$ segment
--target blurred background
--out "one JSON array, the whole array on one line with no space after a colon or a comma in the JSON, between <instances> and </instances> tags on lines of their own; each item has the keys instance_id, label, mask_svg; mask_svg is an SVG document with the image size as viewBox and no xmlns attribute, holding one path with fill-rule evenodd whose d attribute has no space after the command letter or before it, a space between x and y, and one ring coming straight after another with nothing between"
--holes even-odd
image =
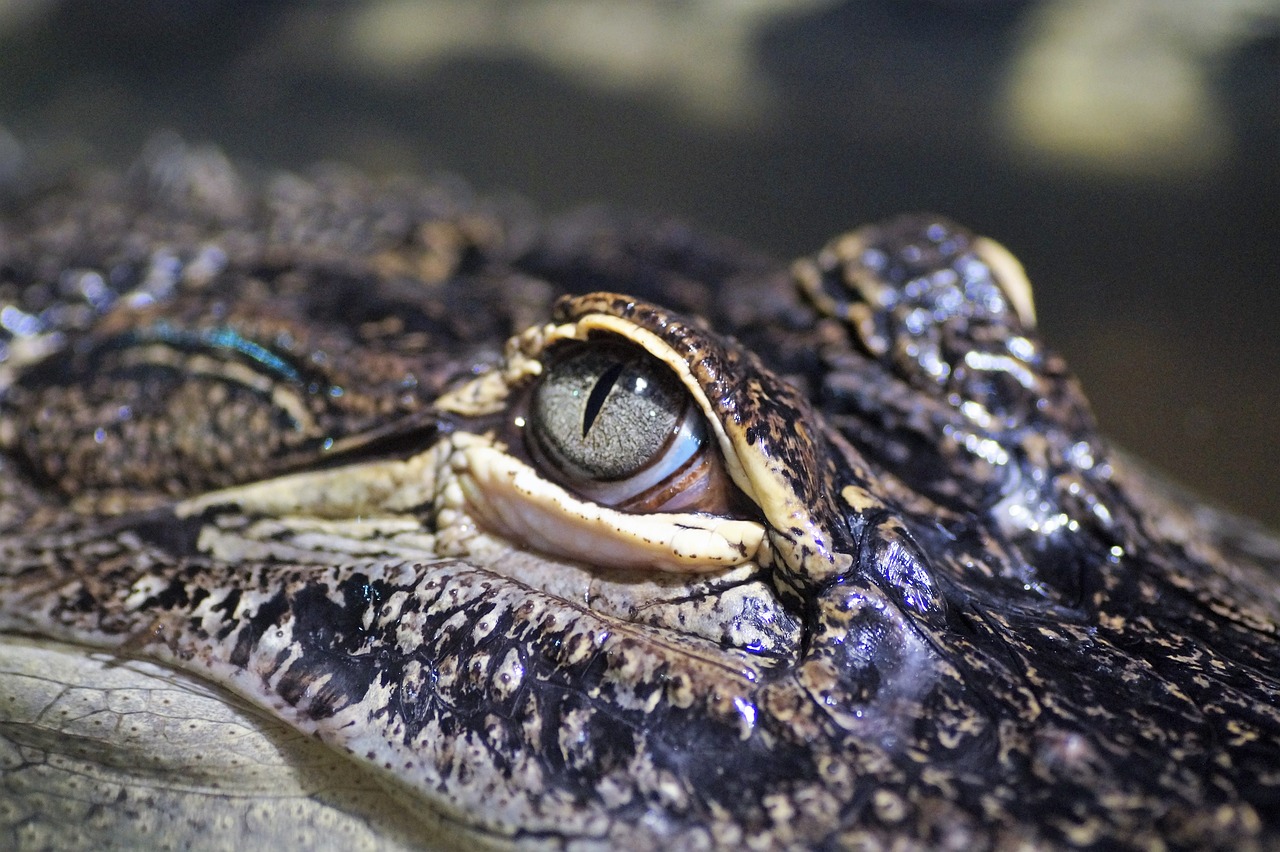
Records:
<instances>
[{"instance_id":1,"label":"blurred background","mask_svg":"<svg viewBox=\"0 0 1280 852\"><path fill-rule=\"evenodd\" d=\"M521 195L549 214L592 202L673 215L787 258L812 251L838 232L877 217L921 208L941 212L1002 241L1022 259L1034 283L1043 332L1080 374L1103 426L1117 441L1212 499L1280 527L1280 0L502 0L449 0L294 3L277 0L0 0L0 176L71 163L125 166L157 130L168 129L263 168L298 168L317 160L338 160L375 173L458 173L482 192Z\"/></svg>"}]
</instances>

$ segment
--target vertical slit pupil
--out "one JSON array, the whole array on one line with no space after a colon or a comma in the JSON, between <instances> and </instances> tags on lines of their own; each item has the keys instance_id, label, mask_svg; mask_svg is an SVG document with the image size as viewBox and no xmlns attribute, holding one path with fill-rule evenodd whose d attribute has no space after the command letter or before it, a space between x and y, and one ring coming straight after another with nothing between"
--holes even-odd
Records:
<instances>
[{"instance_id":1,"label":"vertical slit pupil","mask_svg":"<svg viewBox=\"0 0 1280 852\"><path fill-rule=\"evenodd\" d=\"M609 393L617 381L626 366L620 362L613 365L602 374L593 388L587 400L584 412L582 436L585 439L591 427L598 416Z\"/></svg>"}]
</instances>

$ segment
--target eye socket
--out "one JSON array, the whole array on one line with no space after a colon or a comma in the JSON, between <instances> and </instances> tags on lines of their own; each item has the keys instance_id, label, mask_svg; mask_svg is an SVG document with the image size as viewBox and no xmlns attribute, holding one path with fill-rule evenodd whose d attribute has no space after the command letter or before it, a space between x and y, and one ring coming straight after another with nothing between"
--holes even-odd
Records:
<instances>
[{"instance_id":1,"label":"eye socket","mask_svg":"<svg viewBox=\"0 0 1280 852\"><path fill-rule=\"evenodd\" d=\"M723 511L733 486L708 435L704 416L671 369L638 347L622 343L590 341L565 346L551 356L530 399L526 443L531 455L549 477L583 496L609 506L635 512L680 511Z\"/></svg>"}]
</instances>

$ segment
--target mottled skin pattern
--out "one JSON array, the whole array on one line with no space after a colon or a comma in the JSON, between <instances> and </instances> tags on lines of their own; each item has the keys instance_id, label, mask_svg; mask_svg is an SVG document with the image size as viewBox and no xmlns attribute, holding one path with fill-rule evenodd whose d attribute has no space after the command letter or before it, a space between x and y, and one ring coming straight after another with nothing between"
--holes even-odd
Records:
<instances>
[{"instance_id":1,"label":"mottled skin pattern","mask_svg":"<svg viewBox=\"0 0 1280 852\"><path fill-rule=\"evenodd\" d=\"M455 833L383 836L402 846L479 842L642 848L1276 848L1280 841L1280 546L1247 525L1163 489L1098 437L1079 388L967 232L934 218L910 217L840 239L790 271L733 245L695 237L678 226L588 216L544 226L459 191L409 183L377 186L340 172L277 179L255 192L214 154L160 146L127 177L18 200L0 226L0 307L9 307L0 371L0 629L168 663L222 685L375 775L395 807L432 812ZM451 435L487 426L432 407L436 397L501 364L504 339L535 323L570 321L593 312L625 319L683 352L724 430L759 461L770 557L724 574L655 577L514 548L498 557L436 556L436 509L428 499L364 529L331 517L271 519L226 499L189 514L179 501L228 485L410 457ZM6 765L0 846L58 846L58 826L23 785L31 756ZM727 600L735 612L759 612L759 635L689 626ZM146 800L142 781L105 809ZM19 742L24 729L0 715L0 734ZM163 841L218 845L208 834Z\"/></svg>"}]
</instances>

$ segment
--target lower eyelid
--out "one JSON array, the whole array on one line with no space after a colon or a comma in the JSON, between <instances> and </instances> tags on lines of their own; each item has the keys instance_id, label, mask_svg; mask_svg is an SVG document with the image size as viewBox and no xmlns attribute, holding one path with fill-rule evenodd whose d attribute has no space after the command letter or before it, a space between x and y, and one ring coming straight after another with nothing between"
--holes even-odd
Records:
<instances>
[{"instance_id":1,"label":"lower eyelid","mask_svg":"<svg viewBox=\"0 0 1280 852\"><path fill-rule=\"evenodd\" d=\"M703 452L682 469L665 481L617 505L621 510L638 513L703 512L710 514L729 514L729 502L725 487L728 480L717 458Z\"/></svg>"}]
</instances>

